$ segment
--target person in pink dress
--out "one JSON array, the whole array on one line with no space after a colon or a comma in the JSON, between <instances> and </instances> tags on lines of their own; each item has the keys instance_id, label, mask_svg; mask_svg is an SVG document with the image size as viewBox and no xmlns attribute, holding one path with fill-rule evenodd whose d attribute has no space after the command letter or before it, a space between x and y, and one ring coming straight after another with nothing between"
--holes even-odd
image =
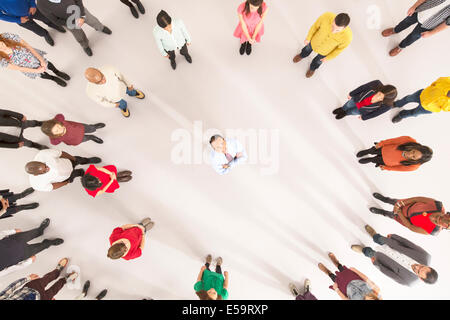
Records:
<instances>
[{"instance_id":1,"label":"person in pink dress","mask_svg":"<svg viewBox=\"0 0 450 320\"><path fill-rule=\"evenodd\" d=\"M117 168L112 165L102 167L98 167L91 165L86 171L84 175L81 180L82 184L88 194L95 198L98 195L105 193L113 193L120 187L119 183L131 181L132 177L132 171L124 171L117 173Z\"/></svg>"},{"instance_id":2,"label":"person in pink dress","mask_svg":"<svg viewBox=\"0 0 450 320\"><path fill-rule=\"evenodd\" d=\"M239 51L242 56L245 52L249 56L252 51L252 45L256 42L260 42L261 38L264 33L264 19L267 13L268 8L264 0L248 0L240 4L238 8L239 23L234 33L234 36L240 39L241 46Z\"/></svg>"}]
</instances>

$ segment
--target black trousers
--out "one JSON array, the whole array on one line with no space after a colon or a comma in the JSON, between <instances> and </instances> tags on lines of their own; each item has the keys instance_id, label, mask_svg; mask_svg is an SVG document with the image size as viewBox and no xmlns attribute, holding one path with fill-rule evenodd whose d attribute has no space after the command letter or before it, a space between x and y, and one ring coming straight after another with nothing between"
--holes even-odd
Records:
<instances>
[{"instance_id":1,"label":"black trousers","mask_svg":"<svg viewBox=\"0 0 450 320\"><path fill-rule=\"evenodd\" d=\"M332 273L329 273L328 275L334 283L335 281L336 283L336 275ZM341 273L344 269L343 267L340 263L338 266L338 269Z\"/></svg>"},{"instance_id":2,"label":"black trousers","mask_svg":"<svg viewBox=\"0 0 450 320\"><path fill-rule=\"evenodd\" d=\"M19 148L19 142L23 142L25 146L30 147L36 147L39 145L27 139L22 136L19 137L3 133L0 132L0 147L5 148L15 149Z\"/></svg>"},{"instance_id":3,"label":"black trousers","mask_svg":"<svg viewBox=\"0 0 450 320\"><path fill-rule=\"evenodd\" d=\"M183 47L180 50L180 54L184 56L188 54L189 54L186 42ZM176 57L175 51L174 50L172 51L168 51L169 59L172 61L174 61Z\"/></svg>"},{"instance_id":4,"label":"black trousers","mask_svg":"<svg viewBox=\"0 0 450 320\"><path fill-rule=\"evenodd\" d=\"M61 28L53 23L46 17L37 9L36 13L32 16L30 18L27 22L18 25L26 29L31 31L40 36L43 37L47 36L49 34L48 31L35 22L34 20L38 20L43 22L47 25L55 29L61 29Z\"/></svg>"},{"instance_id":5,"label":"black trousers","mask_svg":"<svg viewBox=\"0 0 450 320\"><path fill-rule=\"evenodd\" d=\"M34 229L28 231L17 233L8 237L8 238L22 243L24 247L24 253L23 260L27 259L50 247L51 245L51 241L46 239L40 243L32 244L28 244L28 242L34 239L43 235L43 230L38 227Z\"/></svg>"},{"instance_id":6,"label":"black trousers","mask_svg":"<svg viewBox=\"0 0 450 320\"><path fill-rule=\"evenodd\" d=\"M222 274L221 266L217 266L216 264L216 267L215 272L221 274ZM205 263L206 268L210 271L209 266L210 268L210 264L209 263Z\"/></svg>"},{"instance_id":7,"label":"black trousers","mask_svg":"<svg viewBox=\"0 0 450 320\"><path fill-rule=\"evenodd\" d=\"M369 158L364 158L366 159L375 164L376 164L377 167L383 165L385 165L385 163L382 156L382 148L378 149L377 149L373 147L373 148L366 150L369 151L369 150L372 151L368 154L375 155L375 157Z\"/></svg>"},{"instance_id":8,"label":"black trousers","mask_svg":"<svg viewBox=\"0 0 450 320\"><path fill-rule=\"evenodd\" d=\"M11 192L1 195L4 199L9 201L9 206L4 214L0 216L0 219L8 218L19 212L23 210L23 206L17 206L16 203L17 200L24 198L25 197L20 194L15 194Z\"/></svg>"}]
</instances>

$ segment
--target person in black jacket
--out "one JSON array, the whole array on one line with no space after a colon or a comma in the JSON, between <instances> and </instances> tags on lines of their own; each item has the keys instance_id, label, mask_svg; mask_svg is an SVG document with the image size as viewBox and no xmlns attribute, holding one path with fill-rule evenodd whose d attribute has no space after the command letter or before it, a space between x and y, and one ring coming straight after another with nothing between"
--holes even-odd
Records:
<instances>
[{"instance_id":1,"label":"person in black jacket","mask_svg":"<svg viewBox=\"0 0 450 320\"><path fill-rule=\"evenodd\" d=\"M23 132L26 128L42 126L42 122L34 120L31 121L26 118L23 114L12 111L0 109L0 148L19 148L25 146L38 149L38 150L47 149L47 147L28 140L23 137ZM15 135L11 134L10 130L16 130ZM5 132L7 129L8 133Z\"/></svg>"},{"instance_id":2,"label":"person in black jacket","mask_svg":"<svg viewBox=\"0 0 450 320\"><path fill-rule=\"evenodd\" d=\"M89 41L85 33L82 29L82 25L86 24L98 31L109 35L113 32L109 28L103 25L95 16L91 14L83 4L83 0L37 0L37 9L52 22L57 25L68 29L73 35L88 56L92 56L93 54L91 49L89 46Z\"/></svg>"},{"instance_id":3,"label":"person in black jacket","mask_svg":"<svg viewBox=\"0 0 450 320\"><path fill-rule=\"evenodd\" d=\"M348 97L349 101L342 107L334 110L332 113L336 115L336 119L341 119L348 115L360 115L361 119L364 121L374 118L390 110L394 106L394 102L397 96L397 89L391 85L384 85L380 80L375 80L359 87L351 92Z\"/></svg>"},{"instance_id":4,"label":"person in black jacket","mask_svg":"<svg viewBox=\"0 0 450 320\"><path fill-rule=\"evenodd\" d=\"M21 193L15 194L8 189L4 190L0 190L0 219L8 218L19 212L23 210L28 210L37 208L39 205L38 203L34 203L23 205L16 205L16 201L20 199L24 198L34 192L34 188L28 188Z\"/></svg>"}]
</instances>

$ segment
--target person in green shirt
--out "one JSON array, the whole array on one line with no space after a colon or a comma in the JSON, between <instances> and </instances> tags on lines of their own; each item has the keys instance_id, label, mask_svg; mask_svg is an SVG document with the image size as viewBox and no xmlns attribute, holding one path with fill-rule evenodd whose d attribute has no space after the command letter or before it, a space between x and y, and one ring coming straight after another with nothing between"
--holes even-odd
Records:
<instances>
[{"instance_id":1,"label":"person in green shirt","mask_svg":"<svg viewBox=\"0 0 450 320\"><path fill-rule=\"evenodd\" d=\"M222 273L221 266L224 260L220 257L216 259L216 267L215 272L210 271L209 267L212 261L212 256L209 254L206 258L206 263L202 267L198 276L197 281L194 286L194 289L201 300L226 300L228 297L228 290L229 276L227 271L225 271L223 276Z\"/></svg>"}]
</instances>

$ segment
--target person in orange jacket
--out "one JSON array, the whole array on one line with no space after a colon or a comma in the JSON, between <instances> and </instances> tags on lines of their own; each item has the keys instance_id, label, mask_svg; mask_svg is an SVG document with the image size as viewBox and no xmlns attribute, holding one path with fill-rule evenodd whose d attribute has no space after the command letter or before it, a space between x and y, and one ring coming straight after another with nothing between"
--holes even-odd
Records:
<instances>
[{"instance_id":1,"label":"person in orange jacket","mask_svg":"<svg viewBox=\"0 0 450 320\"><path fill-rule=\"evenodd\" d=\"M433 151L429 147L421 145L413 138L406 136L385 140L375 144L375 146L369 149L360 151L357 155L361 164L374 163L382 170L395 171L412 171L416 170L424 163L430 161L433 155ZM361 158L368 155L373 155L375 157Z\"/></svg>"}]
</instances>

